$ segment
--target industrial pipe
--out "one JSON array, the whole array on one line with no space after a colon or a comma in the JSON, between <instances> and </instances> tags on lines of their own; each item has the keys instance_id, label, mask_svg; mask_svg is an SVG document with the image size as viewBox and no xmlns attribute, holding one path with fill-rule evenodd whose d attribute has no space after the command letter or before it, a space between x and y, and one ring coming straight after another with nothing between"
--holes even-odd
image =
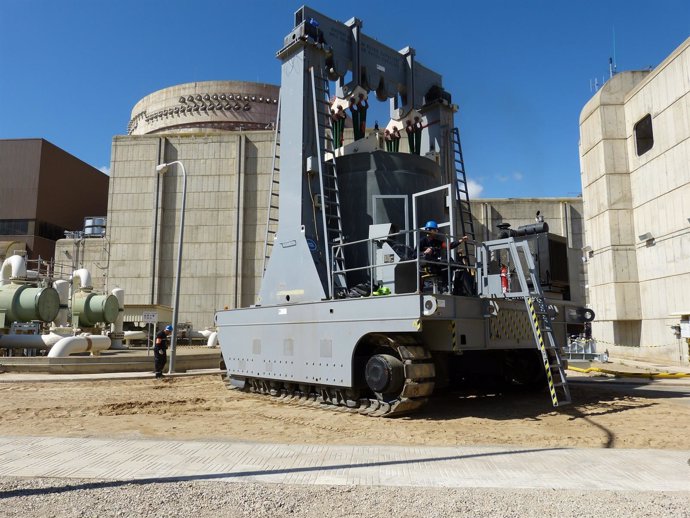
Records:
<instances>
[{"instance_id":1,"label":"industrial pipe","mask_svg":"<svg viewBox=\"0 0 690 518\"><path fill-rule=\"evenodd\" d=\"M143 331L124 331L124 337L125 345L128 346L131 340L143 340L147 339L147 334Z\"/></svg>"},{"instance_id":2,"label":"industrial pipe","mask_svg":"<svg viewBox=\"0 0 690 518\"><path fill-rule=\"evenodd\" d=\"M218 333L214 331L206 330L200 331L191 331L189 336L192 338L207 338L207 347L214 347L218 345ZM147 340L147 335L145 331L124 331L123 336L124 342L126 346L129 346L131 340ZM115 348L111 346L111 350Z\"/></svg>"},{"instance_id":3,"label":"industrial pipe","mask_svg":"<svg viewBox=\"0 0 690 518\"><path fill-rule=\"evenodd\" d=\"M207 329L203 330L191 330L188 335L192 338L209 338L210 336L213 332Z\"/></svg>"},{"instance_id":4,"label":"industrial pipe","mask_svg":"<svg viewBox=\"0 0 690 518\"><path fill-rule=\"evenodd\" d=\"M216 332L212 332L209 336L208 338L207 345L208 348L216 347L218 344L218 333Z\"/></svg>"},{"instance_id":5,"label":"industrial pipe","mask_svg":"<svg viewBox=\"0 0 690 518\"><path fill-rule=\"evenodd\" d=\"M0 335L0 348L15 349L19 349L23 348L28 349L48 349L56 344L65 337L61 335L53 333L41 335L21 334L14 334Z\"/></svg>"},{"instance_id":6,"label":"industrial pipe","mask_svg":"<svg viewBox=\"0 0 690 518\"><path fill-rule=\"evenodd\" d=\"M0 285L5 285L9 283L11 279L19 278L23 279L26 278L27 273L25 260L23 256L13 255L5 259L0 270Z\"/></svg>"},{"instance_id":7,"label":"industrial pipe","mask_svg":"<svg viewBox=\"0 0 690 518\"><path fill-rule=\"evenodd\" d=\"M119 350L128 348L123 343L124 334L123 331L124 309L124 297L125 293L124 289L117 288L112 290L112 295L115 296L118 302L118 314L114 322L111 327L111 349Z\"/></svg>"},{"instance_id":8,"label":"industrial pipe","mask_svg":"<svg viewBox=\"0 0 690 518\"><path fill-rule=\"evenodd\" d=\"M72 289L73 293L79 290L89 290L93 288L91 280L90 272L86 269L82 268L74 271L72 275Z\"/></svg>"},{"instance_id":9,"label":"industrial pipe","mask_svg":"<svg viewBox=\"0 0 690 518\"><path fill-rule=\"evenodd\" d=\"M207 338L207 347L215 347L218 343L217 332L209 330L203 330L199 331L193 330L188 333L188 337L193 339L194 338Z\"/></svg>"},{"instance_id":10,"label":"industrial pipe","mask_svg":"<svg viewBox=\"0 0 690 518\"><path fill-rule=\"evenodd\" d=\"M102 351L110 348L111 342L109 337L101 335L80 335L78 336L63 338L50 349L47 357L51 358L66 357L72 354L84 352L90 352L92 356L97 356Z\"/></svg>"}]
</instances>

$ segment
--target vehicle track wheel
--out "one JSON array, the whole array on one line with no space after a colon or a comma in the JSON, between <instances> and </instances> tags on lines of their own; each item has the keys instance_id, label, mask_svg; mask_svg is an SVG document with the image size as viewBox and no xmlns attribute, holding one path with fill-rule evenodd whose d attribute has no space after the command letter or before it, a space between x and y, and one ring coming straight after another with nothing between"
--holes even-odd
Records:
<instances>
[{"instance_id":1,"label":"vehicle track wheel","mask_svg":"<svg viewBox=\"0 0 690 518\"><path fill-rule=\"evenodd\" d=\"M365 368L365 379L369 388L376 393L385 394L398 394L402 388L405 380L404 369L403 364L401 360L393 356L385 354L376 354L369 359Z\"/></svg>"}]
</instances>

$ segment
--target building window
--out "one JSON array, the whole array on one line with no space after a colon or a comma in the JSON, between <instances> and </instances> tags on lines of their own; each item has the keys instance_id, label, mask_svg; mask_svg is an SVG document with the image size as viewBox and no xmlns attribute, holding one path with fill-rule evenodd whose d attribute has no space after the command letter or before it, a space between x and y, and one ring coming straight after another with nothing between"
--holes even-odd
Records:
<instances>
[{"instance_id":1,"label":"building window","mask_svg":"<svg viewBox=\"0 0 690 518\"><path fill-rule=\"evenodd\" d=\"M29 235L29 220L0 220L0 235Z\"/></svg>"},{"instance_id":2,"label":"building window","mask_svg":"<svg viewBox=\"0 0 690 518\"><path fill-rule=\"evenodd\" d=\"M651 114L648 114L635 124L634 129L637 156L641 156L652 148L654 143Z\"/></svg>"}]
</instances>

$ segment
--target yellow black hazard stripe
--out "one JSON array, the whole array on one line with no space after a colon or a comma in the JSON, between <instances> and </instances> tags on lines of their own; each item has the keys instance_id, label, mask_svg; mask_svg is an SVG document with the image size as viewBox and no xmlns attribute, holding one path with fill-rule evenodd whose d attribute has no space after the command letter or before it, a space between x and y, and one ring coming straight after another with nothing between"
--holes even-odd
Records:
<instances>
[{"instance_id":1,"label":"yellow black hazard stripe","mask_svg":"<svg viewBox=\"0 0 690 518\"><path fill-rule=\"evenodd\" d=\"M549 362L549 360L544 341L539 320L539 316L536 312L534 305L534 300L530 297L528 300L528 305L538 344L542 357L553 405L556 408L559 404L558 399Z\"/></svg>"}]
</instances>

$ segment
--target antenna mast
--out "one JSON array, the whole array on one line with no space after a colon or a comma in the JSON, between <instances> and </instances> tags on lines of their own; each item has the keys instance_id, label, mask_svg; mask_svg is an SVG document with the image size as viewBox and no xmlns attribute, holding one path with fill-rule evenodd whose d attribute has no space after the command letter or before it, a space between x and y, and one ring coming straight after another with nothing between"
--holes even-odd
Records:
<instances>
[{"instance_id":1,"label":"antenna mast","mask_svg":"<svg viewBox=\"0 0 690 518\"><path fill-rule=\"evenodd\" d=\"M616 26L612 27L613 43L613 57L609 57L609 78L612 78L617 72L616 67L617 69L616 60L616 42L615 31L615 27Z\"/></svg>"}]
</instances>

